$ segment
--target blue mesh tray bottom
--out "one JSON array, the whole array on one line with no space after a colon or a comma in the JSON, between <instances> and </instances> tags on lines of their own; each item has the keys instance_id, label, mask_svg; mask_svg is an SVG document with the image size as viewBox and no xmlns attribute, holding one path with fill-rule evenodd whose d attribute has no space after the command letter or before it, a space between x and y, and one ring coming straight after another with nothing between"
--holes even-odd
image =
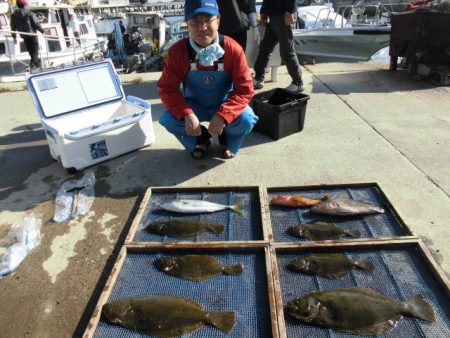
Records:
<instances>
[{"instance_id":1,"label":"blue mesh tray bottom","mask_svg":"<svg viewBox=\"0 0 450 338\"><path fill-rule=\"evenodd\" d=\"M171 295L189 298L202 305L205 310L212 311L235 311L237 315L236 323L232 332L227 334L211 326L205 326L187 335L192 338L231 337L271 337L271 323L269 307L267 281L264 251L247 253L198 251L195 254L206 254L214 257L224 265L242 264L244 268L244 273L238 276L220 275L206 281L198 282L183 280L158 271L152 263L160 257L179 254L182 252L163 253L145 253L129 252L110 295L109 301L127 297L154 295ZM110 323L102 317L95 333L94 337L147 337L149 336L131 331Z\"/></svg>"},{"instance_id":2,"label":"blue mesh tray bottom","mask_svg":"<svg viewBox=\"0 0 450 338\"><path fill-rule=\"evenodd\" d=\"M153 192L137 230L133 241L138 242L161 242L186 240L205 241L231 241L254 240L263 240L263 233L261 223L261 215L258 190L250 190L248 191L223 191L197 192L193 191L189 192ZM219 235L209 232L200 233L196 238L180 239L152 234L145 229L148 224L153 222L167 220L170 219L188 219L199 220L205 223L215 223L225 225L225 231ZM228 209L212 213L190 214L183 214L166 211L161 209L159 205L177 199L203 200L226 205L231 205L239 201L241 209L244 213L243 217Z\"/></svg>"},{"instance_id":3,"label":"blue mesh tray bottom","mask_svg":"<svg viewBox=\"0 0 450 338\"><path fill-rule=\"evenodd\" d=\"M368 201L385 209L385 213L369 215L357 217L347 217L331 216L316 214L309 212L309 208L293 208L278 206L271 206L270 209L272 228L275 240L279 242L304 241L310 241L307 239L302 239L292 236L287 233L287 228L296 225L321 221L331 223L339 227L347 229L356 229L360 231L362 238L401 236L410 235L406 228L402 225L389 207L388 202L376 187L367 187L355 188L329 188L305 190L280 190L271 189L269 194L270 198L276 195L299 195L313 199L323 197L326 193L333 199L343 198L348 199ZM347 239L350 237L342 237L342 239Z\"/></svg>"},{"instance_id":4,"label":"blue mesh tray bottom","mask_svg":"<svg viewBox=\"0 0 450 338\"><path fill-rule=\"evenodd\" d=\"M353 259L368 260L375 264L375 273L369 273L359 269L354 270L348 275L340 279L336 280L293 272L285 268L289 261L303 254L308 254L312 252L298 251L297 255L292 252L277 252L277 261L280 275L283 304L291 300L313 291L328 290L358 286L373 289L388 297L398 300L406 300L417 294L423 295L436 311L438 322L432 323L410 317L404 317L392 331L379 336L386 337L450 337L450 302L446 294L425 261L417 250L413 248L404 249L358 250L338 251ZM286 321L287 337L354 337L358 335L343 333L321 327Z\"/></svg>"}]
</instances>

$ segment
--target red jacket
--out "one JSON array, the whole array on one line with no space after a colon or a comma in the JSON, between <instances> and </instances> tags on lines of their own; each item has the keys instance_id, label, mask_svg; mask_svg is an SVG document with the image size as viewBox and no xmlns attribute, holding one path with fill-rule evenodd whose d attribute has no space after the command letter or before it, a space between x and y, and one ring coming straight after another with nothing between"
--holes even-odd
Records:
<instances>
[{"instance_id":1,"label":"red jacket","mask_svg":"<svg viewBox=\"0 0 450 338\"><path fill-rule=\"evenodd\" d=\"M233 84L233 91L229 93L227 100L220 106L218 114L224 118L227 124L231 123L241 114L252 98L254 93L252 78L249 70L244 51L239 44L225 35L224 40L224 69L229 75L230 79ZM187 36L173 45L169 50L168 57L161 77L158 82L158 91L160 98L166 109L172 113L178 120L193 112L183 97L180 89L180 85L186 77L189 71L189 57ZM198 70L213 70L215 66L207 67L198 64Z\"/></svg>"}]
</instances>

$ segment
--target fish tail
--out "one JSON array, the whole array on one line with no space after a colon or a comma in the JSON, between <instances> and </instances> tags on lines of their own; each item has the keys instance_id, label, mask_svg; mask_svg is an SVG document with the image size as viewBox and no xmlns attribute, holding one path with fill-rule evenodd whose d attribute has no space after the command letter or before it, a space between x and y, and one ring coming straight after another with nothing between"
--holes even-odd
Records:
<instances>
[{"instance_id":1,"label":"fish tail","mask_svg":"<svg viewBox=\"0 0 450 338\"><path fill-rule=\"evenodd\" d=\"M436 320L435 312L433 308L429 303L425 301L424 297L421 295L417 295L412 298L406 301L406 309L405 313L418 318L431 322L435 322Z\"/></svg>"},{"instance_id":2,"label":"fish tail","mask_svg":"<svg viewBox=\"0 0 450 338\"><path fill-rule=\"evenodd\" d=\"M230 207L231 210L242 216L243 215L243 211L240 208L240 204L241 202L239 201L237 202Z\"/></svg>"},{"instance_id":3,"label":"fish tail","mask_svg":"<svg viewBox=\"0 0 450 338\"><path fill-rule=\"evenodd\" d=\"M224 232L224 226L220 224L209 224L207 228L216 234L220 234Z\"/></svg>"},{"instance_id":4,"label":"fish tail","mask_svg":"<svg viewBox=\"0 0 450 338\"><path fill-rule=\"evenodd\" d=\"M374 210L378 213L384 213L385 211L383 208L379 207L375 207Z\"/></svg>"},{"instance_id":5,"label":"fish tail","mask_svg":"<svg viewBox=\"0 0 450 338\"><path fill-rule=\"evenodd\" d=\"M244 270L241 264L237 264L235 265L227 266L223 268L223 273L233 275L240 275L243 271Z\"/></svg>"},{"instance_id":6,"label":"fish tail","mask_svg":"<svg viewBox=\"0 0 450 338\"><path fill-rule=\"evenodd\" d=\"M355 261L355 266L357 266L359 268L369 272L373 272L375 269L375 267L373 263L369 261Z\"/></svg>"},{"instance_id":7,"label":"fish tail","mask_svg":"<svg viewBox=\"0 0 450 338\"><path fill-rule=\"evenodd\" d=\"M235 312L208 312L206 322L211 325L227 333L231 332L234 326L236 318L236 316Z\"/></svg>"},{"instance_id":8,"label":"fish tail","mask_svg":"<svg viewBox=\"0 0 450 338\"><path fill-rule=\"evenodd\" d=\"M355 238L359 238L361 235L360 231L356 229L351 229L353 230L347 230L346 233L348 235Z\"/></svg>"}]
</instances>

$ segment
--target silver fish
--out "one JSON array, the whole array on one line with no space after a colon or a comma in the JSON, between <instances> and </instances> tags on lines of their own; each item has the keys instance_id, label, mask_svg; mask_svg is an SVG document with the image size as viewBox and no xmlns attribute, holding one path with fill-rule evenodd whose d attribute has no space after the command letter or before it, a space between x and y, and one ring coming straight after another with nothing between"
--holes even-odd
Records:
<instances>
[{"instance_id":1,"label":"silver fish","mask_svg":"<svg viewBox=\"0 0 450 338\"><path fill-rule=\"evenodd\" d=\"M165 210L180 213L195 213L214 212L227 209L231 209L232 211L242 215L243 213L240 207L240 201L239 201L232 205L224 205L207 201L201 200L188 200L181 199L177 200L173 200L173 201L161 204L160 207Z\"/></svg>"},{"instance_id":2,"label":"silver fish","mask_svg":"<svg viewBox=\"0 0 450 338\"><path fill-rule=\"evenodd\" d=\"M310 211L314 213L324 214L338 216L345 216L364 215L378 213L384 213L384 209L376 206L366 201L355 200L347 199L331 199L322 201L318 204L311 207Z\"/></svg>"}]
</instances>

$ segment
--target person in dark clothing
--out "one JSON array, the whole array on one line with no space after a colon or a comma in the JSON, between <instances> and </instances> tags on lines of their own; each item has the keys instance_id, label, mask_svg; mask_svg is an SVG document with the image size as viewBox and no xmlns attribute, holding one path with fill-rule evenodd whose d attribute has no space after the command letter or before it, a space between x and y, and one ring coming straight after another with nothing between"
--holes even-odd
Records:
<instances>
[{"instance_id":1,"label":"person in dark clothing","mask_svg":"<svg viewBox=\"0 0 450 338\"><path fill-rule=\"evenodd\" d=\"M300 92L304 90L301 70L294 47L294 42L292 26L295 22L297 11L296 0L264 0L260 11L261 17L261 24L266 27L265 34L260 44L257 60L254 65L255 75L253 84L255 89L259 89L263 88L264 84L265 69L268 65L269 59L278 41L280 45L280 54L283 61L285 62L288 72L292 79L292 83L285 89L295 92Z\"/></svg>"},{"instance_id":2,"label":"person in dark clothing","mask_svg":"<svg viewBox=\"0 0 450 338\"><path fill-rule=\"evenodd\" d=\"M16 4L18 8L12 13L10 23L12 31L16 31L28 33L35 33L38 31L44 34L44 30L41 26L37 19L36 15L27 7L27 0L17 0ZM30 62L30 70L34 68L40 68L39 49L38 38L34 34L33 36L18 33L24 42L31 59ZM15 44L17 44L17 38L16 33L11 33Z\"/></svg>"},{"instance_id":3,"label":"person in dark clothing","mask_svg":"<svg viewBox=\"0 0 450 338\"><path fill-rule=\"evenodd\" d=\"M258 33L257 29L256 12L255 0L217 0L219 11L221 18L219 29L219 33L230 37L240 44L245 52L247 40L247 30L250 28Z\"/></svg>"},{"instance_id":4,"label":"person in dark clothing","mask_svg":"<svg viewBox=\"0 0 450 338\"><path fill-rule=\"evenodd\" d=\"M126 32L126 27L124 25L122 20L119 21L119 26L121 31L122 37Z\"/></svg>"}]
</instances>

